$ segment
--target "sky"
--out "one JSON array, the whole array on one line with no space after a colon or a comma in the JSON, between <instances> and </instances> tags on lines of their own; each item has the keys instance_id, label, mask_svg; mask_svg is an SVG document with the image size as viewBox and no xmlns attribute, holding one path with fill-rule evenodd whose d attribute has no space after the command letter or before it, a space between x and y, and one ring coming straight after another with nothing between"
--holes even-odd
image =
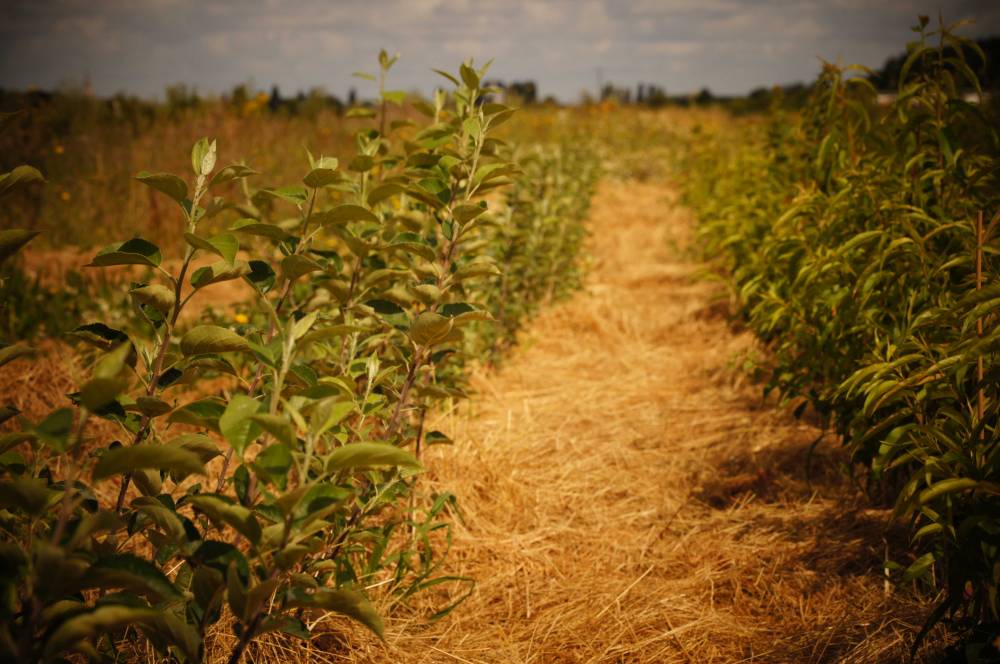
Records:
<instances>
[{"instance_id":1,"label":"sky","mask_svg":"<svg viewBox=\"0 0 1000 664\"><path fill-rule=\"evenodd\" d=\"M717 94L742 94L761 86L813 80L823 59L876 67L905 48L918 14L943 15L948 22L975 19L963 32L970 37L1000 35L1000 0L504 0L0 0L0 87L21 89L33 86L47 89L89 81L98 94L128 93L161 98L166 85L183 82L203 93L224 93L243 81L265 90L276 84L285 95L319 86L343 98L352 86L364 97L371 95L370 84L350 76L356 70L374 71L379 48L402 54L391 74L390 87L427 93L443 81L430 68L456 70L462 59L495 60L490 76L504 80L536 80L541 95L574 102L584 90L594 93L600 81L633 88L639 81L663 86L671 95L708 88Z\"/></svg>"}]
</instances>

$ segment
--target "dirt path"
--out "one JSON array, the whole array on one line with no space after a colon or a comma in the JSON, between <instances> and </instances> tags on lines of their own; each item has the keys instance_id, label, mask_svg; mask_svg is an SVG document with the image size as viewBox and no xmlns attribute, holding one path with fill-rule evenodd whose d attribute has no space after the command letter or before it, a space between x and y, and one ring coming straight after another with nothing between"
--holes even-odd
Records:
<instances>
[{"instance_id":1,"label":"dirt path","mask_svg":"<svg viewBox=\"0 0 1000 664\"><path fill-rule=\"evenodd\" d=\"M436 662L881 662L903 660L911 627L924 614L915 601L882 589L883 513L865 509L837 467L839 457L832 444L823 445L813 463L813 485L804 480L805 451L818 433L772 405L762 406L759 387L749 385L731 365L753 345L747 334L734 334L715 304L719 289L695 276L700 266L685 258L691 223L664 188L636 183L604 182L596 196L591 215L593 270L586 290L536 319L501 371L475 376L475 398L434 425L452 433L459 445L437 450L428 460L433 484L458 494L467 526L457 525L448 572L477 578L475 593L447 618L426 628L398 616L391 622L387 645L356 654L367 661Z\"/></svg>"}]
</instances>

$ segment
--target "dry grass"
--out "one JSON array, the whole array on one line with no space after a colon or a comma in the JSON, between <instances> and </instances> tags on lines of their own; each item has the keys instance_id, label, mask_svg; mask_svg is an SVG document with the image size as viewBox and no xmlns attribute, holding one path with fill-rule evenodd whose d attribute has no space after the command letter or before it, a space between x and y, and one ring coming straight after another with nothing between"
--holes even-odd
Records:
<instances>
[{"instance_id":1,"label":"dry grass","mask_svg":"<svg viewBox=\"0 0 1000 664\"><path fill-rule=\"evenodd\" d=\"M448 572L477 578L474 594L445 620L425 626L414 616L429 613L434 596L422 596L412 615L390 618L387 644L381 645L352 630L345 645L326 642L295 654L299 660L369 662L902 662L928 607L917 598L885 588L881 568L886 546L902 548L897 534L886 530L887 513L866 508L838 466L842 456L827 443L813 460L812 485L804 480L806 450L820 432L759 399L759 390L730 368L731 359L752 346L750 335L733 333L723 318L712 313L716 288L693 277L698 267L673 248L688 243L689 221L661 187L606 182L595 199L592 215L594 270L587 291L537 319L501 371L475 376L476 397L436 423L459 441L455 448L436 450L428 461L434 486L457 492L467 525L459 526ZM933 659L943 637L938 635L923 657Z\"/></svg>"},{"instance_id":2,"label":"dry grass","mask_svg":"<svg viewBox=\"0 0 1000 664\"><path fill-rule=\"evenodd\" d=\"M698 265L683 258L690 223L662 186L605 182L595 199L592 216L594 270L586 290L536 319L500 372L474 375L475 397L431 425L450 433L458 445L429 451L424 489L453 490L459 497L465 524L455 524L455 544L445 573L473 576L479 584L469 599L445 619L428 625L423 619L447 598L430 591L417 597L413 606L390 616L385 644L337 618L324 622L311 644L268 638L252 646L245 661L550 663L555 662L904 662L913 634L928 610L919 598L886 589L880 571L886 547L900 555L899 534L886 529L886 512L866 507L841 471L842 455L827 443L813 460L812 484L804 480L805 451L820 432L759 399L759 390L730 368L732 359L753 346L748 334L735 334L715 311L717 288L694 278ZM218 632L208 644L210 661L225 661L232 641ZM35 364L13 382L33 383L48 365ZM942 634L923 654L928 661L941 651ZM7 374L2 397L18 390Z\"/></svg>"}]
</instances>

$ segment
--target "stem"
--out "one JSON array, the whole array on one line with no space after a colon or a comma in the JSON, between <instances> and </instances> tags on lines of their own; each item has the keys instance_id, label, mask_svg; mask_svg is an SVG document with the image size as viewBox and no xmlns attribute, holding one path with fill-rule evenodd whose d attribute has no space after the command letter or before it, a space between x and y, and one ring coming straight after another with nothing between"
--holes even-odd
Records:
<instances>
[{"instance_id":1,"label":"stem","mask_svg":"<svg viewBox=\"0 0 1000 664\"><path fill-rule=\"evenodd\" d=\"M281 293L274 309L274 315L270 319L268 332L266 336L266 342L270 342L276 333L276 325L275 320L277 315L290 293L291 287L291 281L286 279ZM227 473L233 457L234 451L231 446L226 453L217 483L216 492L221 493L225 485ZM254 378L247 390L248 396L253 397L262 382L264 370L264 364L258 364Z\"/></svg>"},{"instance_id":2,"label":"stem","mask_svg":"<svg viewBox=\"0 0 1000 664\"><path fill-rule=\"evenodd\" d=\"M384 67L382 67L380 72L379 87L379 92L381 100L380 118L379 137L380 139L384 139L385 135L385 129L387 105L384 93L386 71Z\"/></svg>"},{"instance_id":3,"label":"stem","mask_svg":"<svg viewBox=\"0 0 1000 664\"><path fill-rule=\"evenodd\" d=\"M416 540L416 525L414 522L414 516L416 508L416 487L419 479L419 475L415 475L410 488L409 507L410 517L411 521L410 526L411 542ZM426 416L426 409L421 409L420 417L415 444L415 456L418 462L420 461L422 446L422 441Z\"/></svg>"},{"instance_id":4,"label":"stem","mask_svg":"<svg viewBox=\"0 0 1000 664\"><path fill-rule=\"evenodd\" d=\"M190 298L182 299L183 281L189 267L194 254L194 249L188 246L178 277L174 282L174 291L175 305L169 321L167 322L165 331L152 367L149 381L146 391L146 396L153 396L157 388L165 359L180 312ZM116 502L116 513L122 511L133 473L126 473L123 479ZM149 433L151 419L148 415L141 419L140 427L133 440L132 445L140 444Z\"/></svg>"},{"instance_id":5,"label":"stem","mask_svg":"<svg viewBox=\"0 0 1000 664\"><path fill-rule=\"evenodd\" d=\"M412 362L409 368L408 373L400 393L400 397L397 403L387 429L387 433L390 439L396 435L400 421L402 412L408 399L409 393L415 381L417 371L422 366L424 358L423 355L424 351L421 347L415 354Z\"/></svg>"},{"instance_id":6,"label":"stem","mask_svg":"<svg viewBox=\"0 0 1000 664\"><path fill-rule=\"evenodd\" d=\"M255 632L264 616L263 612L258 612L244 630L228 661L228 664L238 664L241 658L252 639Z\"/></svg>"},{"instance_id":7,"label":"stem","mask_svg":"<svg viewBox=\"0 0 1000 664\"><path fill-rule=\"evenodd\" d=\"M71 504L76 496L72 496L76 480L79 475L79 454L85 428L89 418L89 412L84 411L78 424L76 433L72 442L72 456L73 462L70 469L70 474L64 481L64 493L57 522L52 534L51 540L52 544L57 545L62 537L72 512L76 505ZM76 500L77 505L80 500Z\"/></svg>"},{"instance_id":8,"label":"stem","mask_svg":"<svg viewBox=\"0 0 1000 664\"><path fill-rule=\"evenodd\" d=\"M982 265L983 257L984 232L983 225L983 212L979 211L976 222L976 252L975 256L976 278L976 290L981 292L983 283ZM977 381L978 385L977 398L977 425L981 425L984 417L985 407L985 397L983 388L984 374L984 364L982 354L977 359ZM977 336L981 338L983 334L983 322L981 318L976 321ZM981 440L985 438L985 430L981 428L980 435Z\"/></svg>"}]
</instances>

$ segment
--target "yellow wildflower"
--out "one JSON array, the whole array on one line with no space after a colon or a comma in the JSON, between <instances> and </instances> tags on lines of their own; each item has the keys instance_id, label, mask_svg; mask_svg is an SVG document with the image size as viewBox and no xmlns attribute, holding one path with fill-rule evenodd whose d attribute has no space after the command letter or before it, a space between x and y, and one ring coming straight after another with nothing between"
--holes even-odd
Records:
<instances>
[{"instance_id":1,"label":"yellow wildflower","mask_svg":"<svg viewBox=\"0 0 1000 664\"><path fill-rule=\"evenodd\" d=\"M237 313L234 317L234 321L239 324L245 324L249 322L249 319L247 315L242 313Z\"/></svg>"},{"instance_id":2,"label":"yellow wildflower","mask_svg":"<svg viewBox=\"0 0 1000 664\"><path fill-rule=\"evenodd\" d=\"M64 190L60 194L60 199L65 202L66 202L70 201L71 197L71 196L69 192Z\"/></svg>"},{"instance_id":3,"label":"yellow wildflower","mask_svg":"<svg viewBox=\"0 0 1000 664\"><path fill-rule=\"evenodd\" d=\"M65 151L64 147L60 144L56 144L53 150L56 155L62 155Z\"/></svg>"}]
</instances>

